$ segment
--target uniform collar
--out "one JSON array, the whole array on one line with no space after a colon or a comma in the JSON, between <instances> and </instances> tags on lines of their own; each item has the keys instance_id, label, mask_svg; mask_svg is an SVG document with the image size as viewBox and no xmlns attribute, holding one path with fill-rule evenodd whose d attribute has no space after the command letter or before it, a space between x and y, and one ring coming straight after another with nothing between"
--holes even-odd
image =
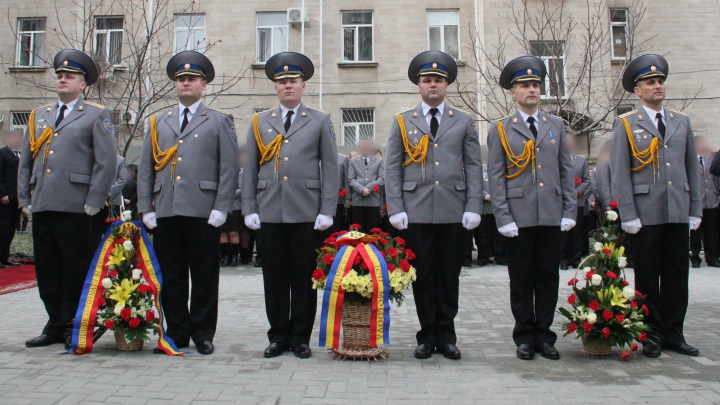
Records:
<instances>
[{"instance_id":1,"label":"uniform collar","mask_svg":"<svg viewBox=\"0 0 720 405\"><path fill-rule=\"evenodd\" d=\"M521 116L523 120L526 124L528 119L531 115L529 115L522 111L522 110L519 109L517 110ZM534 119L537 127L537 123L539 122L539 109L537 109L534 114L532 114L532 116Z\"/></svg>"},{"instance_id":2,"label":"uniform collar","mask_svg":"<svg viewBox=\"0 0 720 405\"><path fill-rule=\"evenodd\" d=\"M667 125L667 123L664 106L660 111L657 111L648 107L644 105L642 105L643 109L646 111L647 115L657 127L656 116L658 112L661 114L664 123Z\"/></svg>"},{"instance_id":3,"label":"uniform collar","mask_svg":"<svg viewBox=\"0 0 720 405\"><path fill-rule=\"evenodd\" d=\"M59 100L58 101L58 111L64 104L67 108L68 112L72 111L80 98L77 98L71 102L66 104Z\"/></svg>"},{"instance_id":4,"label":"uniform collar","mask_svg":"<svg viewBox=\"0 0 720 405\"><path fill-rule=\"evenodd\" d=\"M423 117L428 115L429 111L432 107L428 105L423 101L421 103L423 113ZM438 109L440 116L442 116L444 112L445 103L443 101L441 104L436 107L434 107Z\"/></svg>"},{"instance_id":5,"label":"uniform collar","mask_svg":"<svg viewBox=\"0 0 720 405\"><path fill-rule=\"evenodd\" d=\"M297 115L301 103L295 107L291 109L288 108L280 104L280 108L282 113L282 119L284 120L286 118L288 111L292 110L294 114L292 115Z\"/></svg>"},{"instance_id":6,"label":"uniform collar","mask_svg":"<svg viewBox=\"0 0 720 405\"><path fill-rule=\"evenodd\" d=\"M185 107L189 108L189 113L194 116L196 112L200 105L202 101L203 100L200 100L190 106L185 106L181 103L179 103L179 114L183 114Z\"/></svg>"}]
</instances>

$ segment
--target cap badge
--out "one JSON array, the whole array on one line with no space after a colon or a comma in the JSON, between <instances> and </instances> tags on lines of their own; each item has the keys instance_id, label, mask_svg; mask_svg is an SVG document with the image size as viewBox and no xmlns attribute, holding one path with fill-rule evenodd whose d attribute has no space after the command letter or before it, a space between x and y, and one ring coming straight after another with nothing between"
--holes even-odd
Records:
<instances>
[{"instance_id":1,"label":"cap badge","mask_svg":"<svg viewBox=\"0 0 720 405\"><path fill-rule=\"evenodd\" d=\"M187 64L187 62L184 66L185 69L190 69L190 64Z\"/></svg>"},{"instance_id":2,"label":"cap badge","mask_svg":"<svg viewBox=\"0 0 720 405\"><path fill-rule=\"evenodd\" d=\"M532 74L532 69L527 69L527 74L530 75Z\"/></svg>"},{"instance_id":3,"label":"cap badge","mask_svg":"<svg viewBox=\"0 0 720 405\"><path fill-rule=\"evenodd\" d=\"M286 73L289 69L289 68L286 64L283 68L283 69Z\"/></svg>"},{"instance_id":4,"label":"cap badge","mask_svg":"<svg viewBox=\"0 0 720 405\"><path fill-rule=\"evenodd\" d=\"M436 69L437 67L437 63L433 63L432 66L433 69Z\"/></svg>"},{"instance_id":5,"label":"cap badge","mask_svg":"<svg viewBox=\"0 0 720 405\"><path fill-rule=\"evenodd\" d=\"M64 61L63 64L63 66L67 66L68 65L68 61Z\"/></svg>"},{"instance_id":6,"label":"cap badge","mask_svg":"<svg viewBox=\"0 0 720 405\"><path fill-rule=\"evenodd\" d=\"M657 70L656 66L651 66L651 71L656 72L654 71L658 71Z\"/></svg>"},{"instance_id":7,"label":"cap badge","mask_svg":"<svg viewBox=\"0 0 720 405\"><path fill-rule=\"evenodd\" d=\"M303 117L306 116L306 112L302 112L301 114Z\"/></svg>"}]
</instances>

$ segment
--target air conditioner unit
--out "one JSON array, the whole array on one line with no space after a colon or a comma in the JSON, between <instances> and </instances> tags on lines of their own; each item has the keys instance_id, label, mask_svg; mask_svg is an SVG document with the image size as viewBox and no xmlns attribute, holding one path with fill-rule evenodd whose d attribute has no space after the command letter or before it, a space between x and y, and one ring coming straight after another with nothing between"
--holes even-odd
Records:
<instances>
[{"instance_id":1,"label":"air conditioner unit","mask_svg":"<svg viewBox=\"0 0 720 405\"><path fill-rule=\"evenodd\" d=\"M132 110L126 110L128 111L124 114L123 121L130 125L134 125L136 122L136 112Z\"/></svg>"},{"instance_id":2,"label":"air conditioner unit","mask_svg":"<svg viewBox=\"0 0 720 405\"><path fill-rule=\"evenodd\" d=\"M290 24L296 24L307 21L306 10L302 8L287 8L287 22Z\"/></svg>"}]
</instances>

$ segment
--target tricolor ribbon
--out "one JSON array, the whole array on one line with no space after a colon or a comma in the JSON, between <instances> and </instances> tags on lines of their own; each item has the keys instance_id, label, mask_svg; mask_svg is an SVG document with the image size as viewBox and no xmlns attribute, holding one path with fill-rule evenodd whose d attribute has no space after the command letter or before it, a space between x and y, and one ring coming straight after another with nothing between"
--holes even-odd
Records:
<instances>
[{"instance_id":1,"label":"tricolor ribbon","mask_svg":"<svg viewBox=\"0 0 720 405\"><path fill-rule=\"evenodd\" d=\"M158 312L158 323L160 327L158 331L158 348L169 355L183 357L184 353L179 351L170 337L166 335L163 320L163 314L161 300L162 276L155 253L146 232L139 221L116 221L107 230L92 260L84 285L78 309L73 324L71 349L67 353L86 354L92 352L93 338L99 306L105 300L104 295L105 289L102 285L102 280L107 277L108 271L107 263L116 241L112 236L114 230L119 227L127 227L127 229L140 229L141 233L136 251L137 257L141 259L134 267L141 269L144 278L148 283L154 298L155 306Z\"/></svg>"},{"instance_id":2,"label":"tricolor ribbon","mask_svg":"<svg viewBox=\"0 0 720 405\"><path fill-rule=\"evenodd\" d=\"M369 346L375 347L379 344L389 344L389 328L390 324L389 307L389 274L385 260L383 256L371 242L377 241L377 237L353 231L340 236L336 242L342 246L337 253L329 271L323 295L320 329L319 346L337 349L339 345L342 314L342 308L345 296L345 292L341 285L342 280L352 269L355 259L359 255L369 270L373 284L373 291L371 299L370 334Z\"/></svg>"}]
</instances>

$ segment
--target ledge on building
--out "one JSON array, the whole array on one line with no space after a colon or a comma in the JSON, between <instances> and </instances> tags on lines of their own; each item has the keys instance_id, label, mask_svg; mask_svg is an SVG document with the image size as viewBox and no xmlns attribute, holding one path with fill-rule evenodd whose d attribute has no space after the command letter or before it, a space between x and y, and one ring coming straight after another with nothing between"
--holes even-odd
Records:
<instances>
[{"instance_id":1,"label":"ledge on building","mask_svg":"<svg viewBox=\"0 0 720 405\"><path fill-rule=\"evenodd\" d=\"M31 67L19 66L8 67L9 72L14 73L22 73L26 72L29 73L40 72L44 72L49 68L42 66L41 67L33 66Z\"/></svg>"},{"instance_id":2,"label":"ledge on building","mask_svg":"<svg viewBox=\"0 0 720 405\"><path fill-rule=\"evenodd\" d=\"M462 60L456 59L456 63L458 67L461 67L466 66L466 62Z\"/></svg>"},{"instance_id":3,"label":"ledge on building","mask_svg":"<svg viewBox=\"0 0 720 405\"><path fill-rule=\"evenodd\" d=\"M264 70L265 66L265 63L253 63L251 66L252 69L255 70Z\"/></svg>"},{"instance_id":4,"label":"ledge on building","mask_svg":"<svg viewBox=\"0 0 720 405\"><path fill-rule=\"evenodd\" d=\"M337 63L338 67L343 68L355 67L366 68L374 68L378 67L378 62L366 61L368 62L362 61L343 61Z\"/></svg>"},{"instance_id":5,"label":"ledge on building","mask_svg":"<svg viewBox=\"0 0 720 405\"><path fill-rule=\"evenodd\" d=\"M623 65L629 62L629 59L625 58L611 58L611 64L614 65Z\"/></svg>"},{"instance_id":6,"label":"ledge on building","mask_svg":"<svg viewBox=\"0 0 720 405\"><path fill-rule=\"evenodd\" d=\"M113 65L113 71L116 72L123 72L127 70L127 66L121 65Z\"/></svg>"}]
</instances>

